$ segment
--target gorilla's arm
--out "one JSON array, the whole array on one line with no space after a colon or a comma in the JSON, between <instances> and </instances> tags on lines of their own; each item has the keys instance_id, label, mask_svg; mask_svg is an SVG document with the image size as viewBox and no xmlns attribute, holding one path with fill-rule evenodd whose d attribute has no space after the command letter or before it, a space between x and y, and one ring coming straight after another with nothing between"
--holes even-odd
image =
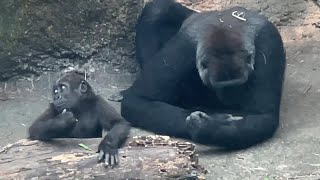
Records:
<instances>
[{"instance_id":1,"label":"gorilla's arm","mask_svg":"<svg viewBox=\"0 0 320 180\"><path fill-rule=\"evenodd\" d=\"M129 119L133 126L145 129L157 133L178 137L191 139L197 142L205 144L211 144L229 148L240 148L249 146L268 138L268 137L272 136L278 125L278 113L265 113L245 115L237 112L234 116L230 114L219 113L208 115L205 113L197 111L192 113L192 111L168 104L163 102L155 101L151 101L147 99L132 95L128 95L123 99L122 106L122 114Z\"/></svg>"},{"instance_id":2,"label":"gorilla's arm","mask_svg":"<svg viewBox=\"0 0 320 180\"><path fill-rule=\"evenodd\" d=\"M64 112L60 114L55 110L54 106L51 102L47 110L30 126L29 131L29 138L33 140L39 140L46 141L52 139L52 138L69 137L69 134L74 127L76 122L76 120L71 112Z\"/></svg>"},{"instance_id":3,"label":"gorilla's arm","mask_svg":"<svg viewBox=\"0 0 320 180\"><path fill-rule=\"evenodd\" d=\"M239 114L235 115L220 113L208 115L205 113L198 111L192 113L192 111L168 104L163 102L155 101L150 101L144 98L129 95L122 101L122 113L129 118L132 125L141 128L157 133L178 137L191 139L197 142L205 144L212 144L230 148L239 148L243 146L248 146L260 141L271 136L278 125L278 116L267 113L246 115Z\"/></svg>"},{"instance_id":4,"label":"gorilla's arm","mask_svg":"<svg viewBox=\"0 0 320 180\"><path fill-rule=\"evenodd\" d=\"M112 107L100 97L99 98L98 102L97 100L98 106L98 112L100 119L99 117L99 122L103 128L104 129L108 131L107 134L101 142L98 147L98 151L100 154L99 161L105 159L106 165L115 166L118 162L117 156L118 152L118 149L122 147L128 137L128 136L130 132L130 124ZM109 157L104 157L107 155Z\"/></svg>"},{"instance_id":5,"label":"gorilla's arm","mask_svg":"<svg viewBox=\"0 0 320 180\"><path fill-rule=\"evenodd\" d=\"M127 120L128 119L133 126L145 129L156 133L179 137L188 137L188 130L185 121L186 117L191 113L191 111L159 101L152 101L145 98L140 97L133 95L126 95L122 102L121 112Z\"/></svg>"},{"instance_id":6,"label":"gorilla's arm","mask_svg":"<svg viewBox=\"0 0 320 180\"><path fill-rule=\"evenodd\" d=\"M244 148L252 145L267 139L272 136L277 128L278 124L278 116L271 113L257 114L253 114L241 116L235 116L224 114L220 114L208 115L205 113L197 111L191 114L187 119L188 128L190 132L192 139L197 142L205 144L212 144L220 146L227 148L232 149Z\"/></svg>"}]
</instances>

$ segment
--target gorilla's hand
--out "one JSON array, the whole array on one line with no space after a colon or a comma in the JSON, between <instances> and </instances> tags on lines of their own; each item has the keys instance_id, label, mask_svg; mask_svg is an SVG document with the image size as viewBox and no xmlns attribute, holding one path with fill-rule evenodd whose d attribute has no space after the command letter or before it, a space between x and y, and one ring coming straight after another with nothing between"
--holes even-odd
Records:
<instances>
[{"instance_id":1,"label":"gorilla's hand","mask_svg":"<svg viewBox=\"0 0 320 180\"><path fill-rule=\"evenodd\" d=\"M60 124L61 127L68 128L74 126L78 120L74 117L73 113L65 110L63 110L61 114L60 114L55 118L58 120L54 121L59 124Z\"/></svg>"},{"instance_id":2,"label":"gorilla's hand","mask_svg":"<svg viewBox=\"0 0 320 180\"><path fill-rule=\"evenodd\" d=\"M117 145L113 143L106 137L103 141L102 140L98 147L98 151L97 152L99 153L98 158L98 162L102 162L104 160L105 165L106 167L110 166L112 168L116 166L119 162L118 153L118 149Z\"/></svg>"},{"instance_id":3,"label":"gorilla's hand","mask_svg":"<svg viewBox=\"0 0 320 180\"><path fill-rule=\"evenodd\" d=\"M216 127L213 125L223 124L227 124L231 122L232 121L240 120L244 118L243 117L237 116L233 116L230 114L215 114L209 115L203 112L199 111L194 111L196 112L192 112L186 119L186 124L189 130L190 134L193 138L198 136L200 132L207 128L208 127ZM213 131L214 131L214 129L210 129Z\"/></svg>"}]
</instances>

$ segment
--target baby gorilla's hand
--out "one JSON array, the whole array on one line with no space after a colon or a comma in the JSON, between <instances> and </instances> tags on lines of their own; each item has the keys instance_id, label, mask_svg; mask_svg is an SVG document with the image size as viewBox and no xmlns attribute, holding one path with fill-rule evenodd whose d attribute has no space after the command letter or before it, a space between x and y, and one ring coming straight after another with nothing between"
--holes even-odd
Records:
<instances>
[{"instance_id":1,"label":"baby gorilla's hand","mask_svg":"<svg viewBox=\"0 0 320 180\"><path fill-rule=\"evenodd\" d=\"M57 117L57 123L62 124L60 125L64 127L68 128L66 127L74 126L77 121L78 121L74 116L72 112L67 111L64 109L61 114L60 113Z\"/></svg>"},{"instance_id":2,"label":"baby gorilla's hand","mask_svg":"<svg viewBox=\"0 0 320 180\"><path fill-rule=\"evenodd\" d=\"M118 148L117 145L112 143L106 138L99 144L98 149L97 153L98 152L99 153L98 158L98 162L102 162L104 159L105 167L110 167L112 168L119 164L118 152Z\"/></svg>"}]
</instances>

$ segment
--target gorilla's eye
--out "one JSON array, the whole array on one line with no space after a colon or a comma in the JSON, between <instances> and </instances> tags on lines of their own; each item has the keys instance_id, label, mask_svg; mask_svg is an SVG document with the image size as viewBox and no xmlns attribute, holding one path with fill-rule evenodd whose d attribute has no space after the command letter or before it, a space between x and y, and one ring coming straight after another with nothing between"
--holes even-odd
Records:
<instances>
[{"instance_id":1,"label":"gorilla's eye","mask_svg":"<svg viewBox=\"0 0 320 180\"><path fill-rule=\"evenodd\" d=\"M56 90L55 88L54 93L57 94L58 92L57 88Z\"/></svg>"},{"instance_id":2,"label":"gorilla's eye","mask_svg":"<svg viewBox=\"0 0 320 180\"><path fill-rule=\"evenodd\" d=\"M63 90L67 89L66 88L66 86L62 85L61 88Z\"/></svg>"}]
</instances>

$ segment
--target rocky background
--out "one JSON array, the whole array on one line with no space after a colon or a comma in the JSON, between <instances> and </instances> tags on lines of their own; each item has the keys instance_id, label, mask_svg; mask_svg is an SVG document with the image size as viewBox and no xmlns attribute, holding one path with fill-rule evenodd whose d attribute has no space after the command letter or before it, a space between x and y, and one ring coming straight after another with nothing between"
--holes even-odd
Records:
<instances>
[{"instance_id":1,"label":"rocky background","mask_svg":"<svg viewBox=\"0 0 320 180\"><path fill-rule=\"evenodd\" d=\"M0 3L0 81L5 81L12 77L19 75L25 76L30 74L39 75L43 72L52 71L57 71L72 66L78 66L90 69L88 64L105 65L131 72L136 72L137 69L134 63L134 30L137 17L146 0L71 0L67 1L59 0L55 1L47 0L2 0ZM236 5L244 6L258 11L265 15L282 30L285 39L294 40L320 35L315 33L319 27L319 8L315 5L317 1L295 0L177 0L191 8L202 10L210 10L221 9Z\"/></svg>"},{"instance_id":2,"label":"rocky background","mask_svg":"<svg viewBox=\"0 0 320 180\"><path fill-rule=\"evenodd\" d=\"M107 99L110 95L131 85L138 70L134 58L134 27L139 13L147 0L0 0L0 147L26 137L27 128L44 109L50 100L52 83L62 69L74 67L85 69L90 76L88 80L93 86L97 92ZM200 162L209 170L208 179L312 179L320 179L320 157L319 153L320 135L320 97L320 12L319 1L313 0L177 0L188 7L199 10L213 10L238 5L257 10L268 17L270 21L277 25L282 35L287 52L287 65L286 76L281 114L281 125L275 137L262 145L238 152L224 153L215 150L210 147L196 146L200 156ZM149 134L140 130L132 129L132 135ZM119 111L119 103L110 102Z\"/></svg>"},{"instance_id":3,"label":"rocky background","mask_svg":"<svg viewBox=\"0 0 320 180\"><path fill-rule=\"evenodd\" d=\"M0 3L0 80L6 80L11 77L18 75L34 74L39 75L43 72L48 71L55 71L72 66L79 65L81 66L89 62L93 62L99 64L106 64L116 67L132 68L130 64L126 63L133 58L134 41L134 28L136 19L143 4L141 0L71 0L67 1L61 0L54 1L48 0L2 0Z\"/></svg>"}]
</instances>

